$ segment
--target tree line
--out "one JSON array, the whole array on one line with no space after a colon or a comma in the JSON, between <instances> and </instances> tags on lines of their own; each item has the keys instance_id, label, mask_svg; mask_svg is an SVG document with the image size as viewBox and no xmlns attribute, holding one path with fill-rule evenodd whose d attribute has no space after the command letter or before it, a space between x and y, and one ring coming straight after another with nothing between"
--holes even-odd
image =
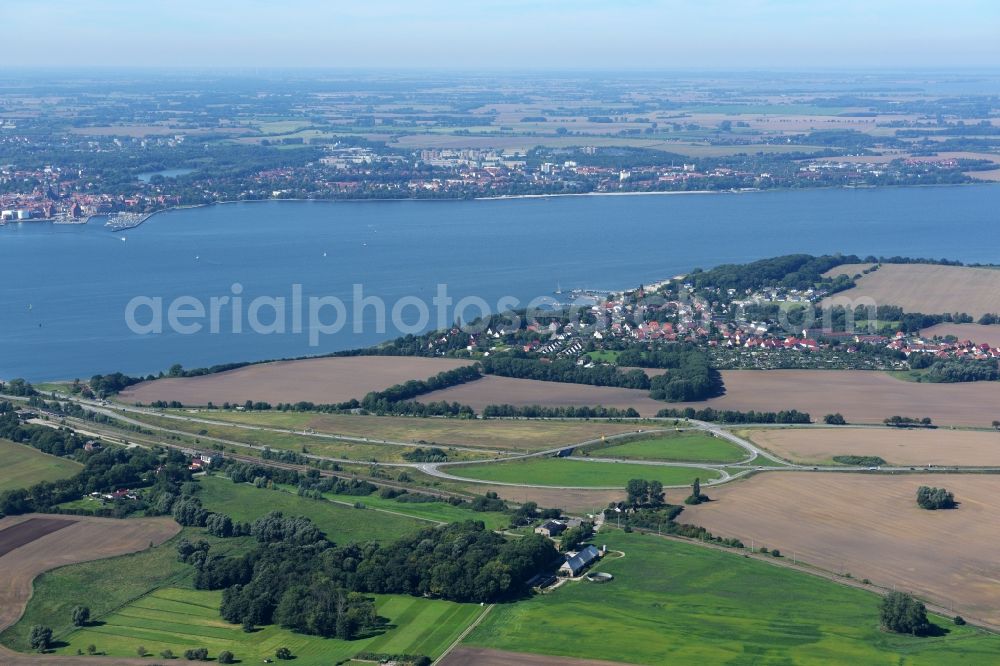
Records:
<instances>
[{"instance_id":1,"label":"tree line","mask_svg":"<svg viewBox=\"0 0 1000 666\"><path fill-rule=\"evenodd\" d=\"M713 408L706 408L698 410L689 407L682 410L674 408L668 408L658 411L656 417L661 418L682 418L713 422L741 424L746 423L803 424L811 422L810 414L793 409L776 412L762 412L752 410L745 412L730 410L717 410Z\"/></svg>"},{"instance_id":2,"label":"tree line","mask_svg":"<svg viewBox=\"0 0 1000 666\"><path fill-rule=\"evenodd\" d=\"M595 365L591 367L579 365L573 359L556 359L549 362L538 359L506 356L484 358L480 363L484 373L508 377L546 381L649 390L650 386L650 379L642 370L621 371L617 367L608 365Z\"/></svg>"},{"instance_id":3,"label":"tree line","mask_svg":"<svg viewBox=\"0 0 1000 666\"><path fill-rule=\"evenodd\" d=\"M507 404L500 405L488 405L482 409L482 418L639 418L639 413L632 407L624 409L603 407L599 405L594 407L584 406L563 406L555 407L536 405L526 405L518 406Z\"/></svg>"}]
</instances>

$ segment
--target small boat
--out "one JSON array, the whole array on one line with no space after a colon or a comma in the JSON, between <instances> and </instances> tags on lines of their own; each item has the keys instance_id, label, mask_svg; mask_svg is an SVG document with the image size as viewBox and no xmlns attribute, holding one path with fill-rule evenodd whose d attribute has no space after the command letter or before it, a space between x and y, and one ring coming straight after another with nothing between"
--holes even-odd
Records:
<instances>
[{"instance_id":1,"label":"small boat","mask_svg":"<svg viewBox=\"0 0 1000 666\"><path fill-rule=\"evenodd\" d=\"M561 287L561 286L557 280L557 287L554 293L557 295L561 295L563 293Z\"/></svg>"}]
</instances>

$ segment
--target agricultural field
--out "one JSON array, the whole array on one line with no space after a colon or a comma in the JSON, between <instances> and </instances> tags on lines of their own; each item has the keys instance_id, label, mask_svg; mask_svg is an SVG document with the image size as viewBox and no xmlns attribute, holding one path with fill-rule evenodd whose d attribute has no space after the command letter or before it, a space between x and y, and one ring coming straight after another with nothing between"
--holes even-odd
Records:
<instances>
[{"instance_id":1,"label":"agricultural field","mask_svg":"<svg viewBox=\"0 0 1000 666\"><path fill-rule=\"evenodd\" d=\"M784 409L796 409L810 413L814 421L829 413L840 412L850 423L880 423L889 416L931 417L935 424L989 427L992 421L1000 417L1000 382L983 382L952 384L939 384L904 382L887 373L870 371L832 370L722 370L722 375L726 390L725 395L702 402L682 403L657 403L664 406L681 409L688 407L699 409L710 407L717 409L778 411Z\"/></svg>"},{"instance_id":2,"label":"agricultural field","mask_svg":"<svg viewBox=\"0 0 1000 666\"><path fill-rule=\"evenodd\" d=\"M479 380L437 391L422 396L422 401L429 402L442 400L469 405L478 411L491 404L509 404L517 406L600 406L623 409L634 407L641 416L654 416L661 409L671 405L650 398L646 390L611 387L605 387L494 376L486 376Z\"/></svg>"},{"instance_id":3,"label":"agricultural field","mask_svg":"<svg viewBox=\"0 0 1000 666\"><path fill-rule=\"evenodd\" d=\"M533 452L635 430L638 424L595 420L579 421L469 420L445 418L418 418L414 417L260 411L248 412L213 410L195 415L207 419L262 426L295 429L310 428L318 432L387 441L410 442L420 446L435 445L445 447L449 445L480 448L511 452ZM190 415L183 412L174 412L181 415Z\"/></svg>"},{"instance_id":4,"label":"agricultural field","mask_svg":"<svg viewBox=\"0 0 1000 666\"><path fill-rule=\"evenodd\" d=\"M470 646L463 644L452 650L444 659L439 662L439 666L507 666L511 664L517 664L521 666L620 666L621 662L613 662L535 654Z\"/></svg>"},{"instance_id":5,"label":"agricultural field","mask_svg":"<svg viewBox=\"0 0 1000 666\"><path fill-rule=\"evenodd\" d=\"M428 525L426 521L373 509L359 509L324 500L305 499L284 490L259 489L249 484L237 484L224 477L209 476L200 478L201 491L198 496L207 510L228 514L234 521L251 522L271 511L279 511L288 516L304 516L312 520L332 542L343 544L353 542L380 541L390 541ZM341 495L337 499L347 502L365 502L365 497Z\"/></svg>"},{"instance_id":6,"label":"agricultural field","mask_svg":"<svg viewBox=\"0 0 1000 666\"><path fill-rule=\"evenodd\" d=\"M167 586L135 600L97 625L75 631L64 639L67 644L57 651L62 654L74 654L92 643L100 652L113 656L135 655L140 644L153 656L168 648L178 656L191 647L207 647L211 658L228 649L243 663L259 663L266 658L273 658L277 647L289 647L295 657L294 663L304 666L324 666L348 659L361 652L377 652L423 654L433 658L441 654L484 610L480 606L396 595L374 595L379 615L388 619L391 627L383 633L352 641L323 638L294 633L274 625L262 627L251 634L245 633L240 626L227 623L218 616L222 591L200 591Z\"/></svg>"},{"instance_id":7,"label":"agricultural field","mask_svg":"<svg viewBox=\"0 0 1000 666\"><path fill-rule=\"evenodd\" d=\"M269 427L244 427L235 423L231 425L205 422L214 420L216 412L205 413L205 419L200 421L201 415L188 415L187 420L163 417L153 414L133 414L132 418L161 428L188 433L195 437L220 439L230 442L238 442L253 446L304 453L330 458L357 461L362 463L375 461L384 462L403 462L405 453L414 451L418 446L409 447L391 444L370 443L340 440L329 437L319 437L287 431L264 429ZM479 452L447 449L448 457L453 460L480 459L494 457L487 451ZM252 412L252 414L268 415L270 412ZM235 414L247 414L242 411Z\"/></svg>"},{"instance_id":8,"label":"agricultural field","mask_svg":"<svg viewBox=\"0 0 1000 666\"><path fill-rule=\"evenodd\" d=\"M1000 637L969 626L953 626L949 620L931 616L945 634L932 639L888 634L878 628L878 597L872 593L840 585L810 575L722 551L655 537L609 530L600 534L600 542L625 553L625 558L610 557L593 568L613 574L615 580L602 585L581 581L570 582L553 592L514 604L496 606L463 642L469 646L641 664L688 663L786 663L823 665L832 663L937 665L943 663L989 663L1000 659Z\"/></svg>"},{"instance_id":9,"label":"agricultural field","mask_svg":"<svg viewBox=\"0 0 1000 666\"><path fill-rule=\"evenodd\" d=\"M960 474L890 474L781 472L766 474L710 490L712 502L685 509L682 520L705 527L717 535L780 550L805 562L836 573L849 573L856 579L868 578L875 584L911 591L960 614L1000 627L1000 565L996 558L996 545L1000 539L1000 488L994 475ZM952 510L927 511L916 506L916 489L923 485L946 488L954 493L960 507Z\"/></svg>"},{"instance_id":10,"label":"agricultural field","mask_svg":"<svg viewBox=\"0 0 1000 666\"><path fill-rule=\"evenodd\" d=\"M472 520L482 521L487 529L498 530L508 527L510 523L510 516L500 512L475 512L470 509L454 506L444 501L438 502L400 502L393 499L382 498L375 492L374 494L356 499L370 509L378 510L401 514L425 521L431 521L439 523L448 523ZM329 500L342 503L350 501L355 498L346 497L341 495L324 494Z\"/></svg>"},{"instance_id":11,"label":"agricultural field","mask_svg":"<svg viewBox=\"0 0 1000 666\"><path fill-rule=\"evenodd\" d=\"M112 608L120 602L123 587L130 584L124 578L113 584L91 589L88 581L101 579L100 571L123 575L130 563L136 560L148 561L166 551L172 559L177 558L171 547L159 547L181 529L171 518L154 518L122 520L76 516L51 516L30 514L0 519L0 542L9 541L18 546L0 557L0 632L0 642L10 647L24 649L31 624L46 624L56 630L69 624L71 607L85 599L93 609ZM45 530L45 521L69 521L69 525L53 525ZM18 624L11 627L21 616L23 610L25 614ZM75 576L80 571L90 572L83 576ZM101 606L109 599L112 605ZM166 571L159 567L157 574Z\"/></svg>"},{"instance_id":12,"label":"agricultural field","mask_svg":"<svg viewBox=\"0 0 1000 666\"><path fill-rule=\"evenodd\" d=\"M975 431L940 429L842 428L791 428L768 430L749 429L745 432L755 443L788 460L806 464L832 464L834 455L880 456L891 465L936 466L1000 466L1000 433L992 431Z\"/></svg>"},{"instance_id":13,"label":"agricultural field","mask_svg":"<svg viewBox=\"0 0 1000 666\"><path fill-rule=\"evenodd\" d=\"M728 441L700 431L681 431L654 435L621 443L611 443L607 445L589 449L576 454L604 458L617 458L641 460L716 463L735 463L745 459L750 455L746 450Z\"/></svg>"},{"instance_id":14,"label":"agricultural field","mask_svg":"<svg viewBox=\"0 0 1000 666\"><path fill-rule=\"evenodd\" d=\"M559 458L534 458L524 461L516 461L442 468L454 476L491 482L560 487L616 489L624 487L630 479L638 478L661 481L665 486L690 485L697 476L704 482L716 478L718 473L708 469L627 463L597 462Z\"/></svg>"},{"instance_id":15,"label":"agricultural field","mask_svg":"<svg viewBox=\"0 0 1000 666\"><path fill-rule=\"evenodd\" d=\"M928 337L940 336L938 337L955 336L959 341L970 340L977 344L985 343L995 347L1000 346L1000 325L963 324L943 323L922 330L921 335ZM1000 308L1000 302L997 307Z\"/></svg>"},{"instance_id":16,"label":"agricultural field","mask_svg":"<svg viewBox=\"0 0 1000 666\"><path fill-rule=\"evenodd\" d=\"M879 423L891 415L931 417L936 424L988 427L1000 414L1000 382L985 382L954 384L939 384L903 382L889 374L871 371L831 370L722 370L722 376L726 391L725 395L704 401L671 403L653 400L642 390L594 386L489 376L475 382L445 389L424 396L425 400L453 400L481 409L487 405L508 403L514 405L635 407L641 415L651 416L664 408L718 409L772 411L796 409L810 413L815 421L828 413L841 412L850 423Z\"/></svg>"},{"instance_id":17,"label":"agricultural field","mask_svg":"<svg viewBox=\"0 0 1000 666\"><path fill-rule=\"evenodd\" d=\"M857 286L824 299L822 305L842 303L861 298L870 298L878 305L897 305L909 312L920 312L929 314L963 312L977 318L984 314L1000 310L1000 300L996 297L1000 290L1000 270L981 268L920 264L884 264L878 270L863 276L856 282ZM842 265L828 271L828 275L844 274L853 275L870 266L870 264Z\"/></svg>"},{"instance_id":18,"label":"agricultural field","mask_svg":"<svg viewBox=\"0 0 1000 666\"><path fill-rule=\"evenodd\" d=\"M242 404L248 400L274 403L308 401L323 405L363 398L368 392L381 390L412 379L423 380L444 371L468 365L469 361L412 357L360 356L355 357L319 358L256 364L221 373L185 378L166 378L138 384L119 393L119 400L126 403L164 401L199 406L211 402L220 406L226 402Z\"/></svg>"},{"instance_id":19,"label":"agricultural field","mask_svg":"<svg viewBox=\"0 0 1000 666\"><path fill-rule=\"evenodd\" d=\"M4 470L0 477L0 492L18 488L26 488L42 481L54 481L71 477L82 469L82 465L70 459L49 455L23 444L0 439L0 467Z\"/></svg>"},{"instance_id":20,"label":"agricultural field","mask_svg":"<svg viewBox=\"0 0 1000 666\"><path fill-rule=\"evenodd\" d=\"M611 502L624 501L626 497L624 486L620 489L607 490L599 489L566 489L546 487L530 487L468 483L462 489L479 494L494 492L503 499L517 503L534 502L544 508L558 508L575 513L590 513L605 508Z\"/></svg>"}]
</instances>

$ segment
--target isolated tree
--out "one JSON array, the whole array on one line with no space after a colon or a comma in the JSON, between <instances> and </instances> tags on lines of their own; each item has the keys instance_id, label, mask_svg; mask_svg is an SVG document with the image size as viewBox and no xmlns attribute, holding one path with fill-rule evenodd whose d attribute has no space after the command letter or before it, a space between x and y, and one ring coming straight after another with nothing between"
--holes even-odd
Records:
<instances>
[{"instance_id":1,"label":"isolated tree","mask_svg":"<svg viewBox=\"0 0 1000 666\"><path fill-rule=\"evenodd\" d=\"M1000 420L993 420L992 422L992 426L995 430L996 429L1000 430Z\"/></svg>"},{"instance_id":2,"label":"isolated tree","mask_svg":"<svg viewBox=\"0 0 1000 666\"><path fill-rule=\"evenodd\" d=\"M919 507L929 510L950 509L955 508L956 504L952 493L943 488L934 488L926 486L920 486L917 491L916 500Z\"/></svg>"},{"instance_id":3,"label":"isolated tree","mask_svg":"<svg viewBox=\"0 0 1000 666\"><path fill-rule=\"evenodd\" d=\"M223 651L219 653L217 660L221 664L231 664L235 663L235 657L233 653L229 651Z\"/></svg>"},{"instance_id":4,"label":"isolated tree","mask_svg":"<svg viewBox=\"0 0 1000 666\"><path fill-rule=\"evenodd\" d=\"M834 413L832 414L828 414L824 416L824 422L829 425L845 425L846 421L842 414L838 413Z\"/></svg>"},{"instance_id":5,"label":"isolated tree","mask_svg":"<svg viewBox=\"0 0 1000 666\"><path fill-rule=\"evenodd\" d=\"M51 628L41 625L33 625L30 631L29 640L31 648L41 652L46 650L51 646L52 636L52 632Z\"/></svg>"},{"instance_id":6,"label":"isolated tree","mask_svg":"<svg viewBox=\"0 0 1000 666\"><path fill-rule=\"evenodd\" d=\"M90 610L88 606L79 605L72 608L72 622L74 626L81 627L86 625L90 619Z\"/></svg>"},{"instance_id":7,"label":"isolated tree","mask_svg":"<svg viewBox=\"0 0 1000 666\"><path fill-rule=\"evenodd\" d=\"M146 647L139 645L136 650L137 655L141 658L145 657L147 653Z\"/></svg>"},{"instance_id":8,"label":"isolated tree","mask_svg":"<svg viewBox=\"0 0 1000 666\"><path fill-rule=\"evenodd\" d=\"M695 479L692 485L692 492L685 500L685 504L692 505L697 505L709 500L709 497L701 492L700 482L700 478L695 478Z\"/></svg>"},{"instance_id":9,"label":"isolated tree","mask_svg":"<svg viewBox=\"0 0 1000 666\"><path fill-rule=\"evenodd\" d=\"M87 654L92 656L96 654L97 650L96 646L93 644L89 644L86 649Z\"/></svg>"},{"instance_id":10,"label":"isolated tree","mask_svg":"<svg viewBox=\"0 0 1000 666\"><path fill-rule=\"evenodd\" d=\"M161 651L160 656L164 659L174 659L175 656L171 649L165 649Z\"/></svg>"},{"instance_id":11,"label":"isolated tree","mask_svg":"<svg viewBox=\"0 0 1000 666\"><path fill-rule=\"evenodd\" d=\"M916 636L926 634L930 626L926 613L926 606L911 595L903 592L893 591L883 598L880 608L880 623L884 629L898 633L904 633Z\"/></svg>"},{"instance_id":12,"label":"isolated tree","mask_svg":"<svg viewBox=\"0 0 1000 666\"><path fill-rule=\"evenodd\" d=\"M290 649L286 647L278 647L275 653L276 658L280 660L289 660L293 657L292 653Z\"/></svg>"}]
</instances>

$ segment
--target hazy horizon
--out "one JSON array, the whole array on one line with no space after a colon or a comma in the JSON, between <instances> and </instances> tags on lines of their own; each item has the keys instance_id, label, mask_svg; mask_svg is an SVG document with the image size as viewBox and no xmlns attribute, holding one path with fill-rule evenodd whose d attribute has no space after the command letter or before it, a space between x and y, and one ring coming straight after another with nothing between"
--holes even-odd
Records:
<instances>
[{"instance_id":1,"label":"hazy horizon","mask_svg":"<svg viewBox=\"0 0 1000 666\"><path fill-rule=\"evenodd\" d=\"M679 1L631 0L615 4L559 0L540 6L521 1L468 4L436 0L416 6L396 0L379 0L336 7L316 0L293 0L280 6L260 0L212 3L183 0L146 2L139 8L124 0L94 0L83 3L66 0L5 0L0 17L5 29L4 67L73 67L343 69L531 70L657 71L836 70L984 69L1000 67L996 36L1000 31L1000 5L980 0L968 0L945 6L935 2L890 0L878 3L846 0L835 5L768 0L734 3L711 0L694 6Z\"/></svg>"}]
</instances>

